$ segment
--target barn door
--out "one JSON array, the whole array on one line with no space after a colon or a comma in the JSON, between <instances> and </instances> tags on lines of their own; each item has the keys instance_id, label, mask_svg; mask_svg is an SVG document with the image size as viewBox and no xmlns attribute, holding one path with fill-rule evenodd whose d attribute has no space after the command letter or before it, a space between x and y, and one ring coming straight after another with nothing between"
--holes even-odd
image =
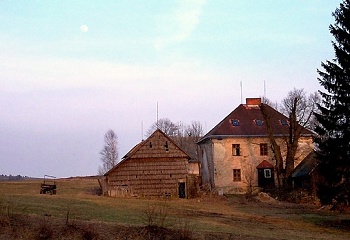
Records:
<instances>
[{"instance_id":1,"label":"barn door","mask_svg":"<svg viewBox=\"0 0 350 240\"><path fill-rule=\"evenodd\" d=\"M186 191L185 186L186 188L185 182L181 182L179 183L178 184L178 188L179 198L186 198Z\"/></svg>"}]
</instances>

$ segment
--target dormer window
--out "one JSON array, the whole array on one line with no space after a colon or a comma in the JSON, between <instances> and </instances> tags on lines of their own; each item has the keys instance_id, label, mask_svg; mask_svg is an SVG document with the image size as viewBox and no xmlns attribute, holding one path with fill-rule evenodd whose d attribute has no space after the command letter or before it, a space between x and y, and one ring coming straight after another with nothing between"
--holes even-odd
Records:
<instances>
[{"instance_id":1,"label":"dormer window","mask_svg":"<svg viewBox=\"0 0 350 240\"><path fill-rule=\"evenodd\" d=\"M289 124L287 120L285 119L281 119L280 122L282 126L288 126Z\"/></svg>"},{"instance_id":2,"label":"dormer window","mask_svg":"<svg viewBox=\"0 0 350 240\"><path fill-rule=\"evenodd\" d=\"M255 120L254 120L257 126L262 126L264 122L263 120L257 119Z\"/></svg>"},{"instance_id":3,"label":"dormer window","mask_svg":"<svg viewBox=\"0 0 350 240\"><path fill-rule=\"evenodd\" d=\"M234 126L239 126L239 120L237 119L231 119L231 124Z\"/></svg>"}]
</instances>

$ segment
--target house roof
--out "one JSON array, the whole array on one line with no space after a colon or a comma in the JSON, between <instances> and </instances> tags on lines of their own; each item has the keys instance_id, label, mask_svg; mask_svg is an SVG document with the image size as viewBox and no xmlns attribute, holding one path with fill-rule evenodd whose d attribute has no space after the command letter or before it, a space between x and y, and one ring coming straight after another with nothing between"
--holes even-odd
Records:
<instances>
[{"instance_id":1,"label":"house roof","mask_svg":"<svg viewBox=\"0 0 350 240\"><path fill-rule=\"evenodd\" d=\"M138 158L143 154L139 154L145 147L149 145L152 140L152 139L159 138L159 136L161 136L165 138L170 147L170 144L174 146L178 154L177 157L181 156L186 158L190 161L190 156L175 143L172 139L159 129L158 129L150 135L147 139L142 141L136 145L124 156L120 162L107 172L104 175L106 176L120 165L129 159L134 158ZM163 157L158 154L158 155L154 157Z\"/></svg>"},{"instance_id":2,"label":"house roof","mask_svg":"<svg viewBox=\"0 0 350 240\"><path fill-rule=\"evenodd\" d=\"M272 164L265 160L264 160L255 168L260 169L273 169L274 167Z\"/></svg>"},{"instance_id":3,"label":"house roof","mask_svg":"<svg viewBox=\"0 0 350 240\"><path fill-rule=\"evenodd\" d=\"M294 170L291 175L292 178L296 178L303 177L308 175L316 168L318 164L316 156L316 154L314 151L312 152L306 156Z\"/></svg>"},{"instance_id":4,"label":"house roof","mask_svg":"<svg viewBox=\"0 0 350 240\"><path fill-rule=\"evenodd\" d=\"M238 137L263 136L268 136L266 124L262 113L260 107L263 104L269 117L270 117L269 121L273 130L274 136L284 136L288 135L288 131L289 125L288 118L273 108L266 104L261 103L259 104L241 104L228 115L202 138L197 142L199 143L207 139L216 138ZM305 128L302 127L302 135L313 135L313 133Z\"/></svg>"}]
</instances>

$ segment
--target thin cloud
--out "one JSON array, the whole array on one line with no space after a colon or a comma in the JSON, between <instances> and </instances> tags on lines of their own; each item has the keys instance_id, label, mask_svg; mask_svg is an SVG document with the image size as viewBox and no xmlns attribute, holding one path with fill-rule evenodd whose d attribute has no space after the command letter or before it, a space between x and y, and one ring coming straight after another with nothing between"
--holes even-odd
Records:
<instances>
[{"instance_id":1,"label":"thin cloud","mask_svg":"<svg viewBox=\"0 0 350 240\"><path fill-rule=\"evenodd\" d=\"M210 71L201 69L199 61L179 59L172 64L159 66L136 64L125 64L93 60L89 59L85 60L50 58L41 59L40 57L32 57L28 56L14 57L8 55L5 57L0 57L2 71L0 73L0 79L13 80L0 82L0 88L4 91L14 91L18 92L33 91L40 91L64 89L75 89L80 88L87 89L91 88L98 89L112 88L121 89L143 89L142 85L146 85L174 87L181 81L186 81L188 85L188 79L191 79L191 83L197 84L209 79L214 76ZM141 86L134 86L130 85L131 82L139 84Z\"/></svg>"},{"instance_id":2,"label":"thin cloud","mask_svg":"<svg viewBox=\"0 0 350 240\"><path fill-rule=\"evenodd\" d=\"M198 25L200 21L200 17L203 12L203 8L207 0L181 0L177 8L171 14L165 15L160 18L158 22L158 26L162 33L155 41L154 46L157 50L159 50L169 45L175 44L186 40L195 30Z\"/></svg>"}]
</instances>

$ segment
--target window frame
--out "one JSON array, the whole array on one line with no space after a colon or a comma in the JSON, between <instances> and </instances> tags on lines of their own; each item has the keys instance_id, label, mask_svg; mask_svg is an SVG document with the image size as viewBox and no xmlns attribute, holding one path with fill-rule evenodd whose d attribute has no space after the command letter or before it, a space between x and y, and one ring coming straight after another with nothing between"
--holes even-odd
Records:
<instances>
[{"instance_id":1,"label":"window frame","mask_svg":"<svg viewBox=\"0 0 350 240\"><path fill-rule=\"evenodd\" d=\"M272 173L271 169L264 169L264 177L267 178L271 178L272 177Z\"/></svg>"},{"instance_id":2,"label":"window frame","mask_svg":"<svg viewBox=\"0 0 350 240\"><path fill-rule=\"evenodd\" d=\"M260 156L268 156L268 144L266 143L260 143Z\"/></svg>"},{"instance_id":3,"label":"window frame","mask_svg":"<svg viewBox=\"0 0 350 240\"><path fill-rule=\"evenodd\" d=\"M233 169L232 174L233 172L233 182L239 182L243 181L241 179L242 174L241 176L241 169Z\"/></svg>"},{"instance_id":4,"label":"window frame","mask_svg":"<svg viewBox=\"0 0 350 240\"><path fill-rule=\"evenodd\" d=\"M289 126L289 123L287 119L281 119L280 122L282 126Z\"/></svg>"},{"instance_id":5,"label":"window frame","mask_svg":"<svg viewBox=\"0 0 350 240\"><path fill-rule=\"evenodd\" d=\"M237 119L231 119L230 121L232 126L236 127L239 126L239 120Z\"/></svg>"},{"instance_id":6,"label":"window frame","mask_svg":"<svg viewBox=\"0 0 350 240\"><path fill-rule=\"evenodd\" d=\"M264 121L260 119L256 119L254 120L256 125L259 126L263 126L264 125Z\"/></svg>"},{"instance_id":7,"label":"window frame","mask_svg":"<svg viewBox=\"0 0 350 240\"><path fill-rule=\"evenodd\" d=\"M232 156L241 156L241 151L240 144L232 144Z\"/></svg>"}]
</instances>

